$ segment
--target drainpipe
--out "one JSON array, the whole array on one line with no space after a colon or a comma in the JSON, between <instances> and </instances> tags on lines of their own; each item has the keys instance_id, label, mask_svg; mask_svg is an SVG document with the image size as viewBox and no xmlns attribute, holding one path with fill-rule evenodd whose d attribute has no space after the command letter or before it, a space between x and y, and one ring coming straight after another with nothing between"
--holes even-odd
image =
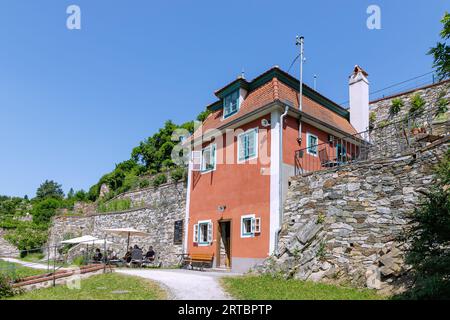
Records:
<instances>
[{"instance_id":1,"label":"drainpipe","mask_svg":"<svg viewBox=\"0 0 450 320\"><path fill-rule=\"evenodd\" d=\"M285 111L280 117L280 121L279 144L279 199L279 226L276 231L275 236L275 241L274 250L275 254L278 254L278 247L279 235L282 229L283 213L283 203L282 199L283 195L283 123L284 119L288 112L289 108L288 106L285 106Z\"/></svg>"},{"instance_id":2,"label":"drainpipe","mask_svg":"<svg viewBox=\"0 0 450 320\"><path fill-rule=\"evenodd\" d=\"M304 52L304 37L302 36L298 37L297 35L297 39L296 44L300 46L300 74L299 81L300 79L299 90L299 111L302 112L303 106L302 98L303 94L303 72ZM297 140L299 144L300 146L302 142L302 127L301 114L299 117L299 131Z\"/></svg>"}]
</instances>

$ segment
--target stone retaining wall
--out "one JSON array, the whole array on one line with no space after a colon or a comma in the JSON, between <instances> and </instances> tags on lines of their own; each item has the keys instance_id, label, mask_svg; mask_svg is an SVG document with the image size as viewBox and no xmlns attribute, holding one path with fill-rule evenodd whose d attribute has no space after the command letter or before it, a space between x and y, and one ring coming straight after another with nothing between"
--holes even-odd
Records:
<instances>
[{"instance_id":1,"label":"stone retaining wall","mask_svg":"<svg viewBox=\"0 0 450 320\"><path fill-rule=\"evenodd\" d=\"M174 225L175 221L184 219L185 211L185 197L186 193L183 184L168 184L160 188L143 190L123 195L121 197L128 197L134 201L145 201L147 207L114 213L100 213L83 216L63 216L55 217L50 232L49 245L53 246L60 243L64 238L85 235L92 235L101 238L107 236L107 240L115 243L114 249L119 251L120 256L125 253L127 238L110 235L105 235L104 229L130 227L150 233L149 237L131 237L131 245L137 244L146 251L151 244L157 254L160 261L166 266L177 264L180 258L179 254L182 253L182 244L174 244Z\"/></svg>"},{"instance_id":2,"label":"stone retaining wall","mask_svg":"<svg viewBox=\"0 0 450 320\"><path fill-rule=\"evenodd\" d=\"M434 181L433 166L438 163L444 153L448 150L449 142L448 137L415 153L385 160L371 161L346 166L339 169L317 172L306 176L292 178L284 208L283 230L279 242L279 255L270 258L257 268L258 272L271 273L280 273L285 276L305 280L340 281L350 282L354 285L386 290L401 289L406 278L402 277L407 269L403 262L403 254L405 246L401 239L408 224L408 214L414 210L421 201L421 193L425 193Z\"/></svg>"}]
</instances>

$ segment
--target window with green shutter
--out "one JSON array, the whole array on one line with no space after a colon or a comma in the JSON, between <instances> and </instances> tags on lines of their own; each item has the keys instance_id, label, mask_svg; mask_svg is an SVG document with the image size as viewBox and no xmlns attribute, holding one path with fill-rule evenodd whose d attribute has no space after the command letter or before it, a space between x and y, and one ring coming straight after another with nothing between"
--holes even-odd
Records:
<instances>
[{"instance_id":1,"label":"window with green shutter","mask_svg":"<svg viewBox=\"0 0 450 320\"><path fill-rule=\"evenodd\" d=\"M257 136L258 130L257 128L246 131L238 136L238 156L239 156L238 160L240 161L244 161L253 158L257 157Z\"/></svg>"},{"instance_id":2,"label":"window with green shutter","mask_svg":"<svg viewBox=\"0 0 450 320\"><path fill-rule=\"evenodd\" d=\"M239 107L239 90L237 90L224 97L224 113L223 117L226 118L234 114L238 111Z\"/></svg>"}]
</instances>

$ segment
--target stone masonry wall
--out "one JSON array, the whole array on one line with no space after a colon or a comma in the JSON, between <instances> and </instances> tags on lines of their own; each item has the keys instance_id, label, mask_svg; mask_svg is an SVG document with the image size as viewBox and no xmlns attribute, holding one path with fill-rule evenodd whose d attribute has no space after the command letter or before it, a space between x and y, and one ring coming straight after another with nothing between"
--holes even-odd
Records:
<instances>
[{"instance_id":1,"label":"stone masonry wall","mask_svg":"<svg viewBox=\"0 0 450 320\"><path fill-rule=\"evenodd\" d=\"M449 141L449 136L415 153L385 160L369 161L293 178L291 182L284 208L283 227L279 242L279 254L268 259L256 270L266 273L280 273L285 276L304 280L339 281L351 282L354 286L366 286L370 288L393 290L401 290L405 279L404 274L408 267L403 264L404 243L400 240L408 223L408 215L421 202L421 195L434 183L433 166L438 163L444 153L448 150Z\"/></svg>"},{"instance_id":2,"label":"stone masonry wall","mask_svg":"<svg viewBox=\"0 0 450 320\"><path fill-rule=\"evenodd\" d=\"M144 208L112 213L99 213L82 216L59 216L54 218L52 227L50 231L49 245L53 246L68 237L76 237L84 235L91 235L103 239L105 235L104 229L130 227L150 233L149 237L141 237L131 236L130 245L137 244L146 251L151 244L157 254L159 260L166 266L177 264L183 249L182 244L174 244L174 225L175 221L184 219L185 209L185 189L183 184L170 184L154 189L148 189L125 194L120 197L128 197L134 201L144 201L146 205ZM113 248L121 255L125 254L127 238L107 234L107 240L114 243Z\"/></svg>"}]
</instances>

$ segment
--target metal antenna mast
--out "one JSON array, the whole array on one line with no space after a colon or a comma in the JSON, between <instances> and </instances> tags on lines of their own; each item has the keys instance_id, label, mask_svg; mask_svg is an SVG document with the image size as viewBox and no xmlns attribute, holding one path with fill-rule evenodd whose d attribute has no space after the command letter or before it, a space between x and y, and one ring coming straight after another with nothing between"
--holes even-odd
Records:
<instances>
[{"instance_id":1,"label":"metal antenna mast","mask_svg":"<svg viewBox=\"0 0 450 320\"><path fill-rule=\"evenodd\" d=\"M296 45L299 45L300 47L300 78L299 97L299 110L302 111L302 106L303 80L303 72L304 52L304 37L302 36L297 36L296 39Z\"/></svg>"}]
</instances>

